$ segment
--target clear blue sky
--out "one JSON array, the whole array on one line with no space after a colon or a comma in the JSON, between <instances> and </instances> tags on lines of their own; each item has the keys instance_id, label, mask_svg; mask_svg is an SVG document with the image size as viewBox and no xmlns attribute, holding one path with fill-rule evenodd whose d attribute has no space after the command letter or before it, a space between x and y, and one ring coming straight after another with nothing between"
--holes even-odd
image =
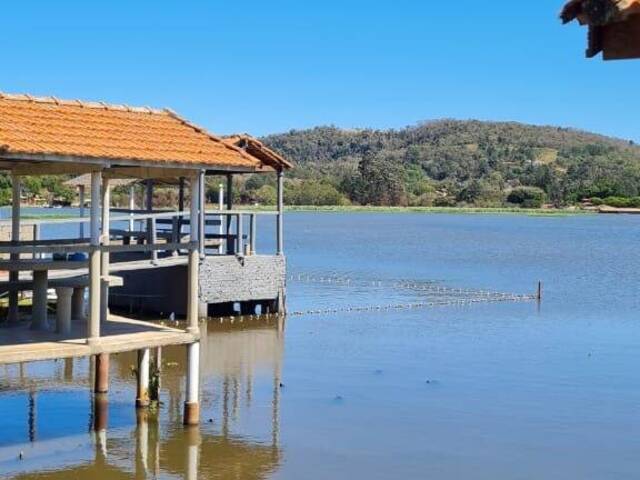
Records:
<instances>
[{"instance_id":1,"label":"clear blue sky","mask_svg":"<svg viewBox=\"0 0 640 480\"><path fill-rule=\"evenodd\" d=\"M218 134L244 131L258 135L327 124L345 127L401 127L427 119L444 118L508 120L575 127L640 141L636 87L640 73L640 61L607 62L585 59L586 31L576 25L562 26L557 18L563 0L538 0L529 2L460 0L437 2L432 0L358 1L174 1L52 1L8 0L2 4L0 87L2 91L164 107L168 106Z\"/></svg>"}]
</instances>

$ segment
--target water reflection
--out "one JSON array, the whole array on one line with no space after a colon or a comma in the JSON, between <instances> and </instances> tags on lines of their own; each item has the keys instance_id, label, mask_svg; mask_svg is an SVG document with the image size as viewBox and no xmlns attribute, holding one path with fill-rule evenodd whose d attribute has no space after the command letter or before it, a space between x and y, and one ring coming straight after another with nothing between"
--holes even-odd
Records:
<instances>
[{"instance_id":1,"label":"water reflection","mask_svg":"<svg viewBox=\"0 0 640 480\"><path fill-rule=\"evenodd\" d=\"M135 387L130 368L135 361L135 353L112 356L112 391L106 395L90 395L89 434L66 435L53 433L50 438L38 439L37 426L49 420L43 416L38 417L38 391L32 387L28 392L28 443L0 447L0 476L17 479L91 478L95 480L127 478L227 478L264 479L281 465L283 455L279 443L279 428L280 376L284 342L283 323L277 319L263 317L228 323L210 322L202 326L202 347L201 351L203 424L198 428L184 428L181 424L181 411L184 393L185 348L165 348L161 353L163 364L161 399L163 403L159 409L133 411L133 391ZM59 378L64 385L74 380L74 365L72 360L63 362ZM133 415L135 424L122 425L122 415ZM262 417L254 424L239 423L243 417ZM15 456L21 449L25 452L23 460ZM129 402L122 402L123 393L131 397ZM65 392L65 398L75 392ZM87 360L75 360L76 364Z\"/></svg>"}]
</instances>

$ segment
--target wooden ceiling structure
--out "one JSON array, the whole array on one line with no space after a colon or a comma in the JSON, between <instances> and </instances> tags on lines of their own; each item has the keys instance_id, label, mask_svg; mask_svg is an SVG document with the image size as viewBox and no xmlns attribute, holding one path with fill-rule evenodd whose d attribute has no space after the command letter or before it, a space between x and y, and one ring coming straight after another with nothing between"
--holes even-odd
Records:
<instances>
[{"instance_id":1,"label":"wooden ceiling structure","mask_svg":"<svg viewBox=\"0 0 640 480\"><path fill-rule=\"evenodd\" d=\"M590 58L602 53L604 60L616 60L640 58L640 0L570 0L564 7L560 16L564 24L576 20L582 25L588 26L588 46L585 55Z\"/></svg>"}]
</instances>

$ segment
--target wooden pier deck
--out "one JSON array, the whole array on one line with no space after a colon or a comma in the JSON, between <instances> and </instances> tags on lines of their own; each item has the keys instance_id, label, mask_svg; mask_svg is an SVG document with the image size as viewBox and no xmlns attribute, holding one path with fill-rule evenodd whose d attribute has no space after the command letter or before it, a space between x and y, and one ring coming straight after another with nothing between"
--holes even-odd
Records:
<instances>
[{"instance_id":1,"label":"wooden pier deck","mask_svg":"<svg viewBox=\"0 0 640 480\"><path fill-rule=\"evenodd\" d=\"M13 327L0 328L0 364L14 363L86 356L104 353L116 353L144 348L149 348L192 343L197 340L196 336L183 330L145 321L140 321L112 315L101 326L101 335L97 342L88 344L87 322L73 321L71 334L64 335L51 331L40 331L30 330L28 323Z\"/></svg>"}]
</instances>

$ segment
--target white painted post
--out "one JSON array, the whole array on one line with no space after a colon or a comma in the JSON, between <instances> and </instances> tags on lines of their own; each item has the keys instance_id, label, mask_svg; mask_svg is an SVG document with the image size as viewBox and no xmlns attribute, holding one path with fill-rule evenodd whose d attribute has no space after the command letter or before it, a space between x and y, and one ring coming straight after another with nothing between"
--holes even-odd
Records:
<instances>
[{"instance_id":1,"label":"white painted post","mask_svg":"<svg viewBox=\"0 0 640 480\"><path fill-rule=\"evenodd\" d=\"M100 238L100 194L102 179L102 171L93 171L91 174L91 198L90 221L90 243L93 249L90 253L89 278L89 316L88 343L96 342L100 335L101 291L100 275L101 263Z\"/></svg>"},{"instance_id":2,"label":"white painted post","mask_svg":"<svg viewBox=\"0 0 640 480\"><path fill-rule=\"evenodd\" d=\"M149 391L150 355L150 348L143 348L138 351L138 377L137 390L136 407L140 408L147 407L150 405Z\"/></svg>"},{"instance_id":3,"label":"white painted post","mask_svg":"<svg viewBox=\"0 0 640 480\"><path fill-rule=\"evenodd\" d=\"M283 200L284 188L284 176L282 170L278 170L277 175L277 206L278 210L277 221L277 255L283 255L283 226L284 204Z\"/></svg>"},{"instance_id":4,"label":"white painted post","mask_svg":"<svg viewBox=\"0 0 640 480\"><path fill-rule=\"evenodd\" d=\"M20 241L20 216L21 178L16 175L12 175L12 212L11 223L12 227L11 232L11 241L15 243ZM8 319L9 323L17 323L19 320L19 294L17 286L10 288L9 294L9 302ZM10 282L18 282L19 278L19 271L10 271L9 276ZM21 255L17 254L11 254L9 258L13 261L18 261Z\"/></svg>"},{"instance_id":5,"label":"white painted post","mask_svg":"<svg viewBox=\"0 0 640 480\"><path fill-rule=\"evenodd\" d=\"M128 231L133 233L134 229L134 222L133 218L134 214L133 210L135 210L135 183L132 183L129 188L129 202L128 207L130 211L130 217L128 224Z\"/></svg>"},{"instance_id":6,"label":"white painted post","mask_svg":"<svg viewBox=\"0 0 640 480\"><path fill-rule=\"evenodd\" d=\"M108 315L109 291L109 272L110 254L107 252L101 252L101 322L106 322ZM102 184L102 245L110 245L110 197L111 199L109 179L103 177Z\"/></svg>"},{"instance_id":7,"label":"white painted post","mask_svg":"<svg viewBox=\"0 0 640 480\"><path fill-rule=\"evenodd\" d=\"M229 214L226 217L226 233L227 237L226 242L226 254L232 254L234 245L233 244L229 237L231 235L232 225L232 218ZM226 201L227 205L227 210L233 210L233 177L230 173L227 176L227 194Z\"/></svg>"},{"instance_id":8,"label":"white painted post","mask_svg":"<svg viewBox=\"0 0 640 480\"><path fill-rule=\"evenodd\" d=\"M197 341L187 346L187 365L188 363L186 382L186 397L184 407L184 414L183 423L186 425L195 425L199 423L199 367L200 343Z\"/></svg>"},{"instance_id":9,"label":"white painted post","mask_svg":"<svg viewBox=\"0 0 640 480\"><path fill-rule=\"evenodd\" d=\"M257 225L257 215L254 213L250 215L250 255L256 255L256 247Z\"/></svg>"},{"instance_id":10,"label":"white painted post","mask_svg":"<svg viewBox=\"0 0 640 480\"><path fill-rule=\"evenodd\" d=\"M85 211L85 185L79 185L79 216L80 218L84 217ZM84 222L80 222L79 227L79 234L80 238L85 238L85 226Z\"/></svg>"}]
</instances>

